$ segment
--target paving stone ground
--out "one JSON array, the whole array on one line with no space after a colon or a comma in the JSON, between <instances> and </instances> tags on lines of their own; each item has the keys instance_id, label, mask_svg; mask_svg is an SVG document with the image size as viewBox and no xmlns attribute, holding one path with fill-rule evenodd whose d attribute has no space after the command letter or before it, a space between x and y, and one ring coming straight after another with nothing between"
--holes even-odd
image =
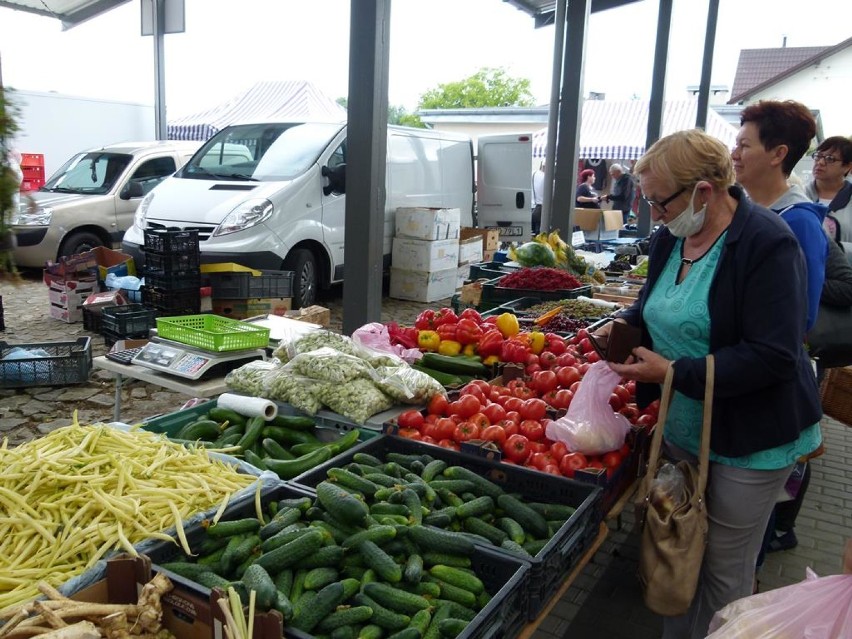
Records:
<instances>
[{"instance_id":1,"label":"paving stone ground","mask_svg":"<svg viewBox=\"0 0 852 639\"><path fill-rule=\"evenodd\" d=\"M534 639L651 639L661 636L661 620L643 607L636 576L639 541L630 507L623 512L620 527L610 522L609 534L602 546L533 635ZM769 554L760 575L762 591L785 586L804 580L806 566L812 568L818 575L839 574L845 539L852 534L852 428L826 417L822 422L827 454L813 461L812 480L795 528L800 544L792 550ZM69 423L75 409L81 422L111 421L114 395L113 381L107 373L95 372L87 383L78 386L0 390L0 438L7 437L12 446ZM86 335L92 336L94 356L106 353L102 337L84 331L82 324L65 324L47 316L47 293L37 273L24 273L24 283L16 287L0 282L6 328L0 339L11 344L63 341ZM142 382L130 381L122 391L122 420L130 423L155 414L176 410L188 398ZM381 318L410 324L422 309L446 305L450 300L421 304L384 299ZM339 287L327 293L320 303L332 309L332 328L340 330L342 301Z\"/></svg>"}]
</instances>

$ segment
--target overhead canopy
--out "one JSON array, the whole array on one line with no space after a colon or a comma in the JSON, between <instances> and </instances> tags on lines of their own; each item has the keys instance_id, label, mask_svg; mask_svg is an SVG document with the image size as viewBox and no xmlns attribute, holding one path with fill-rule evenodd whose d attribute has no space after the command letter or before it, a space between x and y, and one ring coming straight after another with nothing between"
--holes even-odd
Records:
<instances>
[{"instance_id":1,"label":"overhead canopy","mask_svg":"<svg viewBox=\"0 0 852 639\"><path fill-rule=\"evenodd\" d=\"M61 21L64 29L68 29L99 15L129 1L128 0L0 0L0 6L57 19Z\"/></svg>"},{"instance_id":2,"label":"overhead canopy","mask_svg":"<svg viewBox=\"0 0 852 639\"><path fill-rule=\"evenodd\" d=\"M580 136L580 159L609 159L636 160L645 152L649 105L647 101L637 100L624 101L586 100L583 105ZM665 101L662 128L662 135L695 127L698 102L694 100ZM710 107L708 111L706 132L720 140L730 148L734 147L737 130ZM546 157L547 128L533 134L533 156L539 158Z\"/></svg>"},{"instance_id":3,"label":"overhead canopy","mask_svg":"<svg viewBox=\"0 0 852 639\"><path fill-rule=\"evenodd\" d=\"M245 91L210 109L170 121L168 125L168 139L205 141L225 127L238 122L283 121L315 121L338 122L347 119L347 110L325 94L308 81L265 81L257 83Z\"/></svg>"}]
</instances>

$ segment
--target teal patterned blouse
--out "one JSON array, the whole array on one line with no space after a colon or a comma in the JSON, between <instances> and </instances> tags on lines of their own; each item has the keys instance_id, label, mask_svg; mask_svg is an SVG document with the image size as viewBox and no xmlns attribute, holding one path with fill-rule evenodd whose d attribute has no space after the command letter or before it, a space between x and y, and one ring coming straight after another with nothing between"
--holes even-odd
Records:
<instances>
[{"instance_id":1,"label":"teal patterned blouse","mask_svg":"<svg viewBox=\"0 0 852 639\"><path fill-rule=\"evenodd\" d=\"M709 290L724 243L725 231L704 256L692 263L681 283L676 282L681 265L683 239L678 239L660 276L649 296L643 311L643 318L653 341L655 352L671 360L687 357L696 358L705 356L709 353L710 320L708 304ZM762 470L780 469L793 464L798 458L815 450L821 442L821 432L818 423L802 431L797 440L781 446L739 457L724 457L711 452L709 457L712 461L732 466ZM665 433L666 439L676 446L697 455L703 418L703 401L694 400L675 391L669 411Z\"/></svg>"}]
</instances>

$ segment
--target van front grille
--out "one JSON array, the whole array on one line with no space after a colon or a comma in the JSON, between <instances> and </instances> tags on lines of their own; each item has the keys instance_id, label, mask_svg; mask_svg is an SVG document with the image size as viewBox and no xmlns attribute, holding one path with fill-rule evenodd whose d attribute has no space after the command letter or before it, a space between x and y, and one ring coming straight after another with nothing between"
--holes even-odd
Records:
<instances>
[{"instance_id":1,"label":"van front grille","mask_svg":"<svg viewBox=\"0 0 852 639\"><path fill-rule=\"evenodd\" d=\"M197 230L198 232L199 241L202 242L206 241L216 229L216 225L183 224L179 222L175 222L167 224L158 223L150 221L147 221L147 229L163 229L178 228L182 230Z\"/></svg>"}]
</instances>

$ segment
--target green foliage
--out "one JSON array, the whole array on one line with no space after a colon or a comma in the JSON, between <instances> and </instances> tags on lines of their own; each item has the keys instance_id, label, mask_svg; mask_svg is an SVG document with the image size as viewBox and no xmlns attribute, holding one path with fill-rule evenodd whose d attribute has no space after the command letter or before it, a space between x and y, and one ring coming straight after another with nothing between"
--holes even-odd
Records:
<instances>
[{"instance_id":1,"label":"green foliage","mask_svg":"<svg viewBox=\"0 0 852 639\"><path fill-rule=\"evenodd\" d=\"M528 79L510 77L503 68L482 68L470 77L459 81L442 84L421 95L419 109L473 108L517 106L523 107L534 106L534 101Z\"/></svg>"},{"instance_id":2,"label":"green foliage","mask_svg":"<svg viewBox=\"0 0 852 639\"><path fill-rule=\"evenodd\" d=\"M18 106L13 102L11 90L4 88L0 83L0 242L4 242L8 233L11 233L10 220L14 206L14 196L18 189L18 181L10 166L8 156L12 136L19 130L17 121L20 111ZM0 250L0 278L17 280L17 273L12 256L12 250Z\"/></svg>"}]
</instances>

